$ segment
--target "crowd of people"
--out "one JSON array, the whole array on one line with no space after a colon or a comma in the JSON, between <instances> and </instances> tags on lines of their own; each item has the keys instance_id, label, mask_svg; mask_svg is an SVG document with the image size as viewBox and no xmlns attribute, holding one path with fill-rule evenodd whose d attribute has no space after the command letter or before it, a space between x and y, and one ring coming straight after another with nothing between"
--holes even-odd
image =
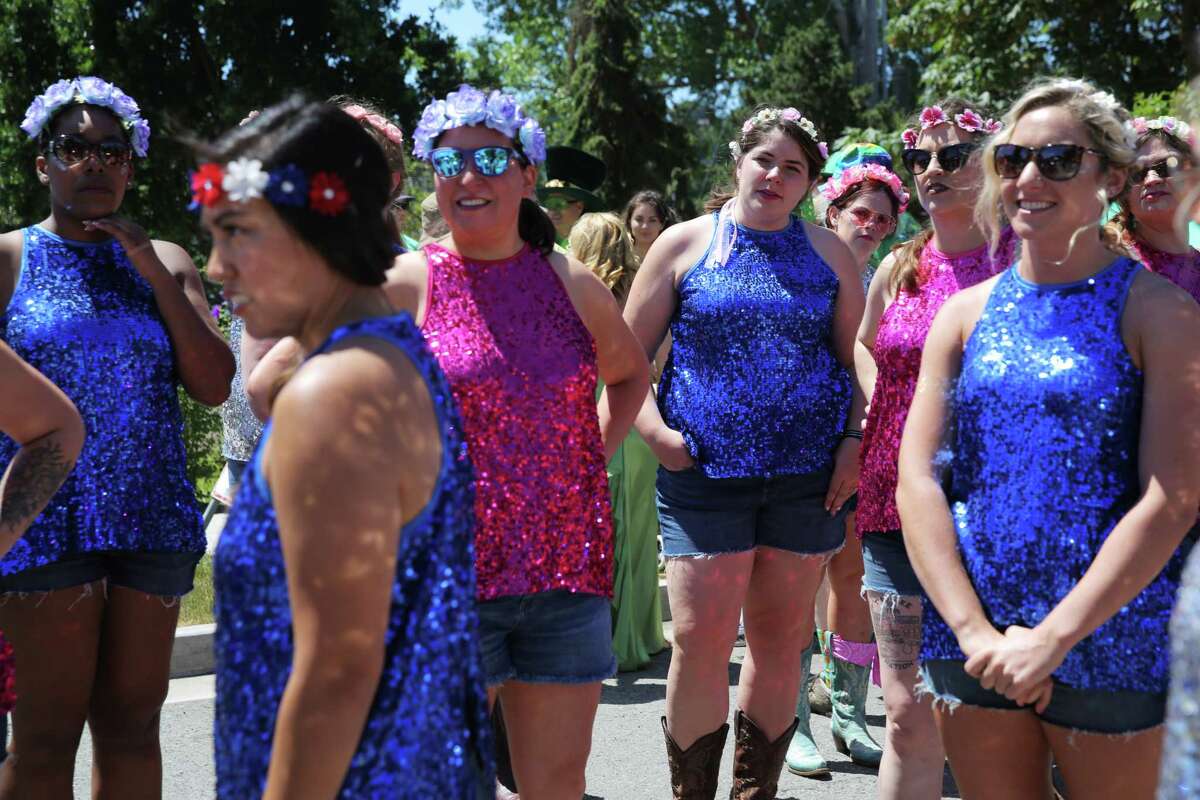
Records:
<instances>
[{"instance_id":1,"label":"crowd of people","mask_svg":"<svg viewBox=\"0 0 1200 800\"><path fill-rule=\"evenodd\" d=\"M231 512L216 549L215 789L219 798L581 798L602 680L643 667L665 646L658 588L661 558L673 619L663 763L676 800L713 800L731 725L728 661L740 635L747 644L733 711L733 800L771 800L783 769L808 777L830 772L811 734L810 713L829 713L836 748L879 772L878 796L892 800L940 798L946 759L964 798L1054 798L1053 766L1069 798L1200 798L1200 559L1187 559L1200 531L1200 252L1188 245L1188 219L1200 220L1200 153L1192 127L1175 117L1137 118L1087 80L1042 79L995 119L978 99L950 97L922 109L903 136L902 174L885 148L859 141L831 155L815 124L792 106L759 106L733 133L728 184L714 188L700 216L682 222L658 191L638 191L617 215L600 199L605 163L575 148L554 147L512 96L465 86L430 103L408 136L379 108L359 99L288 97L211 140L193 137L192 207L212 243L206 268L235 318L227 340L212 317L193 257L119 213L151 132L135 99L93 76L59 80L32 102L20 128L36 143L35 171L50 200L46 219L0 236L0 630L0 710L13 712L13 735L0 774L0 798L69 798L82 727L92 731L94 797L160 797L159 720L179 606L207 544L186 467L177 389L223 411ZM423 239L404 236L406 152L431 166L436 191L422 202ZM864 716L871 679L883 686L885 740L872 739ZM929 222L908 236L916 205ZM811 195L815 217L796 213Z\"/></svg>"}]
</instances>

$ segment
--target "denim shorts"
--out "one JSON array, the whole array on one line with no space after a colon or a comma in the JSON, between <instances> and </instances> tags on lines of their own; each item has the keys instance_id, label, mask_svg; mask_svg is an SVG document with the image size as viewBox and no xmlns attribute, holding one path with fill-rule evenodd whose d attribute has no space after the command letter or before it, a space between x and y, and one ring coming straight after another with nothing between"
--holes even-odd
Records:
<instances>
[{"instance_id":1,"label":"denim shorts","mask_svg":"<svg viewBox=\"0 0 1200 800\"><path fill-rule=\"evenodd\" d=\"M1087 733L1116 734L1132 733L1155 727L1164 722L1167 694L1135 691L1115 691L1079 689L1054 681L1051 699L1045 711L1037 716L1046 723ZM966 673L963 660L931 660L921 664L921 681L917 691L930 694L938 701L947 703L951 714L955 705L959 704L999 710L1025 710L1035 713L1032 706L1021 706L999 693L983 688L978 680Z\"/></svg>"},{"instance_id":2,"label":"denim shorts","mask_svg":"<svg viewBox=\"0 0 1200 800\"><path fill-rule=\"evenodd\" d=\"M675 472L659 467L656 497L665 557L695 557L744 552L763 546L806 555L824 555L838 550L845 542L847 517L854 507L854 497L833 515L824 509L824 502L831 476L831 469L806 474L745 478L710 478L695 468Z\"/></svg>"},{"instance_id":3,"label":"denim shorts","mask_svg":"<svg viewBox=\"0 0 1200 800\"><path fill-rule=\"evenodd\" d=\"M862 537L863 562L864 568L862 587L864 591L870 591L885 595L922 596L923 590L908 557L901 531L867 532Z\"/></svg>"},{"instance_id":4,"label":"denim shorts","mask_svg":"<svg viewBox=\"0 0 1200 800\"><path fill-rule=\"evenodd\" d=\"M574 684L594 683L613 676L616 672L617 662L612 646L611 601L606 597L562 590L543 592L482 601L477 604L480 626L480 639L487 685L493 687L511 679L524 682Z\"/></svg>"},{"instance_id":5,"label":"denim shorts","mask_svg":"<svg viewBox=\"0 0 1200 800\"><path fill-rule=\"evenodd\" d=\"M146 552L109 550L83 553L49 564L0 577L0 593L54 591L103 580L110 584L157 596L179 597L192 591L196 566L203 554L198 552Z\"/></svg>"}]
</instances>

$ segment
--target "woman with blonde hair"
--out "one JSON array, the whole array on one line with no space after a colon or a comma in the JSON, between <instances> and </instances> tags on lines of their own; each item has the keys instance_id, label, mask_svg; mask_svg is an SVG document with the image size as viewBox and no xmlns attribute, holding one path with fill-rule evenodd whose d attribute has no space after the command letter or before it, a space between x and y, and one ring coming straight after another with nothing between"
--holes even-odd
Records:
<instances>
[{"instance_id":1,"label":"woman with blonde hair","mask_svg":"<svg viewBox=\"0 0 1200 800\"><path fill-rule=\"evenodd\" d=\"M920 659L923 685L934 698L941 737L963 798L1049 798L1051 758L1057 764L1072 798L1151 798L1156 786L1168 676L1167 630L1200 494L1200 387L1200 309L1185 292L1124 256L1100 220L1108 205L1123 189L1136 156L1122 107L1085 81L1057 79L1037 84L1018 100L984 153L985 177L977 213L993 242L1000 236L1002 214L1022 241L1020 260L1003 273L948 300L935 321L924 352L919 382L900 450L898 505L914 567L927 594Z\"/></svg>"},{"instance_id":2,"label":"woman with blonde hair","mask_svg":"<svg viewBox=\"0 0 1200 800\"><path fill-rule=\"evenodd\" d=\"M651 657L665 648L658 581L657 556L658 523L655 504L655 480L657 461L637 431L631 431L608 463L607 467L613 513L614 543L613 648L621 671L642 669L649 664ZM623 307L638 264L632 239L616 215L609 213L585 213L571 230L570 252L595 273Z\"/></svg>"}]
</instances>

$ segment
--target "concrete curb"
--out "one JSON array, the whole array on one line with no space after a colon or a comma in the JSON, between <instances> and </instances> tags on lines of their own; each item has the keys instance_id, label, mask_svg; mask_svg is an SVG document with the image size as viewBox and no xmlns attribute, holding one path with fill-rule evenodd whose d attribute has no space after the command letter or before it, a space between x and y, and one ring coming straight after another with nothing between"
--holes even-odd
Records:
<instances>
[{"instance_id":1,"label":"concrete curb","mask_svg":"<svg viewBox=\"0 0 1200 800\"><path fill-rule=\"evenodd\" d=\"M214 638L215 623L181 627L177 629L172 653L170 675L172 679L213 673L215 666Z\"/></svg>"}]
</instances>

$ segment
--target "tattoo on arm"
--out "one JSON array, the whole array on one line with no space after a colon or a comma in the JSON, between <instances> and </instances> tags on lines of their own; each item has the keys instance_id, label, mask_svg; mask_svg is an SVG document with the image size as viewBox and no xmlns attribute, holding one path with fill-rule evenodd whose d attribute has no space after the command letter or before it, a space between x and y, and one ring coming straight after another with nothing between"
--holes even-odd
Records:
<instances>
[{"instance_id":1,"label":"tattoo on arm","mask_svg":"<svg viewBox=\"0 0 1200 800\"><path fill-rule=\"evenodd\" d=\"M20 533L43 509L59 488L71 470L72 462L64 454L61 445L53 434L31 443L20 450L12 461L0 487L0 534Z\"/></svg>"}]
</instances>

